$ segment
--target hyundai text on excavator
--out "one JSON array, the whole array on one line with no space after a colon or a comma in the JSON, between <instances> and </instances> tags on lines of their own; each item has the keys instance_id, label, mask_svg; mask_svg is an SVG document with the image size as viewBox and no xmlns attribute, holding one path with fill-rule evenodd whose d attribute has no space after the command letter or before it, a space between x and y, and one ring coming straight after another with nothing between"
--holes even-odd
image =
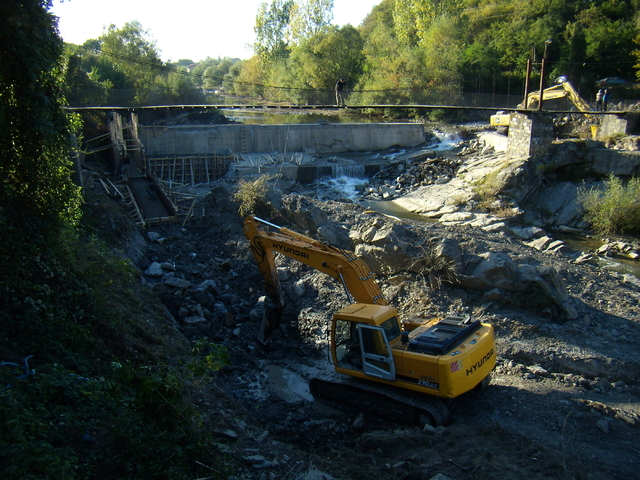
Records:
<instances>
[{"instance_id":1,"label":"hyundai text on excavator","mask_svg":"<svg viewBox=\"0 0 640 480\"><path fill-rule=\"evenodd\" d=\"M448 423L449 411L442 399L450 399L487 384L496 361L496 353L493 327L467 316L450 315L441 319L400 321L398 311L387 302L365 262L350 252L278 226L254 216L248 216L244 223L244 231L264 282L266 292L278 312L285 306L284 296L276 268L274 251L318 270L340 281L344 287L349 304L333 314L329 336L330 355L336 373L312 379L310 390L317 397L368 405L405 420L441 425ZM264 343L281 322L278 313L264 316L258 340ZM276 232L264 230L263 226L274 228Z\"/></svg>"}]
</instances>

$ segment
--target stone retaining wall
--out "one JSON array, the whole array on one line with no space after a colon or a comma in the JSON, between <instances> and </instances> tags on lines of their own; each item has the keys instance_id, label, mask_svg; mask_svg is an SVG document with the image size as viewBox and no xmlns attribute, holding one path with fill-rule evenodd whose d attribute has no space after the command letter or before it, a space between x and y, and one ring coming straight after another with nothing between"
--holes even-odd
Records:
<instances>
[{"instance_id":1,"label":"stone retaining wall","mask_svg":"<svg viewBox=\"0 0 640 480\"><path fill-rule=\"evenodd\" d=\"M533 112L528 114L514 113L511 117L508 138L507 155L511 157L525 157L538 158L545 155L553 139L553 125L550 117L542 113L537 113Z\"/></svg>"}]
</instances>

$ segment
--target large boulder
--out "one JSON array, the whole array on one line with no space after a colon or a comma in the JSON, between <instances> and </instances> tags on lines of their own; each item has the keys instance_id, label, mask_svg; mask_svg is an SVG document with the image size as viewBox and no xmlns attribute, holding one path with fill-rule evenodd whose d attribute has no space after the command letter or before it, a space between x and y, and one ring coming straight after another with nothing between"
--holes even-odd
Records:
<instances>
[{"instance_id":1,"label":"large boulder","mask_svg":"<svg viewBox=\"0 0 640 480\"><path fill-rule=\"evenodd\" d=\"M407 269L411 258L417 256L419 250L417 246L408 240L413 235L403 226L377 218L353 227L349 233L349 237L355 246L355 253L366 262L374 273L383 274L396 273Z\"/></svg>"},{"instance_id":2,"label":"large boulder","mask_svg":"<svg viewBox=\"0 0 640 480\"><path fill-rule=\"evenodd\" d=\"M508 255L498 252L488 252L472 259L470 271L467 275L461 278L460 284L467 288L486 291L494 291L498 289L504 293L503 298L517 304L525 304L530 308L543 310L552 307L556 310L560 307L565 308L569 298L566 284L555 269L549 266L518 265Z\"/></svg>"},{"instance_id":3,"label":"large boulder","mask_svg":"<svg viewBox=\"0 0 640 480\"><path fill-rule=\"evenodd\" d=\"M373 272L379 274L392 274L403 272L436 275L440 280L452 282L457 275L463 273L463 259L462 252L458 244L454 239L437 237L427 238L416 233L406 226L387 220L378 218L353 226L350 232L350 238L355 246L355 253L365 261Z\"/></svg>"},{"instance_id":4,"label":"large boulder","mask_svg":"<svg viewBox=\"0 0 640 480\"><path fill-rule=\"evenodd\" d=\"M340 225L333 222L329 219L328 215L319 208L310 200L304 196L294 195L284 195L281 201L281 207L278 212L278 218L274 219L275 221L291 225L291 229L298 232L302 232L314 238L320 237L321 241L346 249L352 249L348 231Z\"/></svg>"},{"instance_id":5,"label":"large boulder","mask_svg":"<svg viewBox=\"0 0 640 480\"><path fill-rule=\"evenodd\" d=\"M573 225L581 221L583 210L578 201L578 196L579 186L572 182L562 182L553 184L538 192L528 200L527 204L536 208L529 209L525 217L526 221L530 223L546 226L550 226Z\"/></svg>"}]
</instances>

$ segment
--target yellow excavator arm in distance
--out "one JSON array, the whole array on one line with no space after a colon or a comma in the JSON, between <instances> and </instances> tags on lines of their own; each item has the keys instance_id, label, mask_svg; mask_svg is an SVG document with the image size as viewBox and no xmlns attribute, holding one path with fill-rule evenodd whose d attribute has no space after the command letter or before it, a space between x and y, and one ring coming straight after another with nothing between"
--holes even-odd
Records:
<instances>
[{"instance_id":1,"label":"yellow excavator arm in distance","mask_svg":"<svg viewBox=\"0 0 640 480\"><path fill-rule=\"evenodd\" d=\"M551 100L559 98L568 97L571 102L582 112L586 112L590 111L590 107L578 93L566 76L561 76L556 79L556 84L548 88L543 90L543 101ZM527 104L524 108L532 108L539 103L540 95L540 91L533 91L527 97Z\"/></svg>"}]
</instances>

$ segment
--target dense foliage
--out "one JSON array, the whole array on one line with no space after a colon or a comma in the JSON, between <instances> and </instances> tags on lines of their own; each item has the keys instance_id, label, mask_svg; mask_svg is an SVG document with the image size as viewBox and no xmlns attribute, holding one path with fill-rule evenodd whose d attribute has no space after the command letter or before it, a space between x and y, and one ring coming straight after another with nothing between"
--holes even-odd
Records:
<instances>
[{"instance_id":1,"label":"dense foliage","mask_svg":"<svg viewBox=\"0 0 640 480\"><path fill-rule=\"evenodd\" d=\"M242 85L237 85L236 93L259 93L270 99L315 103L321 98L330 103L336 78L346 77L352 88L352 103L413 103L454 104L480 102L484 107L496 102L495 95L504 95L501 105L517 104L522 98L528 58L533 60L532 83L539 82L541 57L546 52L548 63L546 83L561 75L567 75L587 99L597 90L597 81L604 77L619 77L633 82L640 53L634 39L638 39L638 0L609 0L594 2L567 0L490 0L384 0L374 8L354 35L334 26L322 22L300 34L290 35L295 26L295 9L300 2L274 0L261 5L256 18L257 43L254 48L257 58L244 63L240 78L251 78L253 83L262 87L251 92ZM330 17L331 2L318 2L314 6L325 9L325 19ZM341 56L362 60L345 64ZM478 98L482 94L491 94L484 99ZM626 92L620 92L617 97L622 98Z\"/></svg>"},{"instance_id":2,"label":"dense foliage","mask_svg":"<svg viewBox=\"0 0 640 480\"><path fill-rule=\"evenodd\" d=\"M581 189L579 193L579 200L585 211L585 218L596 232L600 234L640 234L640 178L634 177L626 182L619 178L612 175L606 179L602 188Z\"/></svg>"},{"instance_id":3,"label":"dense foliage","mask_svg":"<svg viewBox=\"0 0 640 480\"><path fill-rule=\"evenodd\" d=\"M139 22L132 21L119 28L111 24L99 38L86 41L82 46L69 45L65 73L65 94L72 106L121 105L202 104L206 99L203 89L203 69L215 63L208 59L199 71L190 72L193 61L183 60L167 66L160 58L156 43L149 32L145 30ZM229 66L222 66L219 70L223 76L228 71ZM220 73L210 72L209 81L217 77ZM221 80L215 84L223 84Z\"/></svg>"},{"instance_id":4,"label":"dense foliage","mask_svg":"<svg viewBox=\"0 0 640 480\"><path fill-rule=\"evenodd\" d=\"M56 20L48 11L50 0L26 0L0 3L0 149L0 412L0 461L3 479L171 478L195 478L210 475L224 475L225 464L210 427L201 425L194 399L212 373L226 365L226 352L204 340L190 348L168 323L158 299L149 288L140 285L138 270L112 246L97 239L101 224L117 224L121 210L115 206L111 210L84 191L85 204L71 176L74 170L70 141L80 122L64 110L63 72L83 73L76 63L63 61L64 44L57 34Z\"/></svg>"},{"instance_id":5,"label":"dense foliage","mask_svg":"<svg viewBox=\"0 0 640 480\"><path fill-rule=\"evenodd\" d=\"M528 60L532 60L531 85L539 85L542 55L547 55L546 83L550 84L561 75L567 76L587 100L592 100L602 77L619 77L633 83L640 68L639 0L602 0L586 2L570 0L384 0L371 11L360 26L333 26L333 0L272 0L259 5L255 21L254 57L248 60L207 58L196 62L185 58L174 63L163 63L151 34L138 22L130 22L121 27L109 26L103 35L80 46L69 46L66 74L66 95L72 105L129 105L191 103L220 103L220 94L257 97L270 101L317 104L333 103L337 78L346 78L351 93L350 104L445 104L513 107L522 101ZM638 97L635 89L616 86L612 102Z\"/></svg>"}]
</instances>

